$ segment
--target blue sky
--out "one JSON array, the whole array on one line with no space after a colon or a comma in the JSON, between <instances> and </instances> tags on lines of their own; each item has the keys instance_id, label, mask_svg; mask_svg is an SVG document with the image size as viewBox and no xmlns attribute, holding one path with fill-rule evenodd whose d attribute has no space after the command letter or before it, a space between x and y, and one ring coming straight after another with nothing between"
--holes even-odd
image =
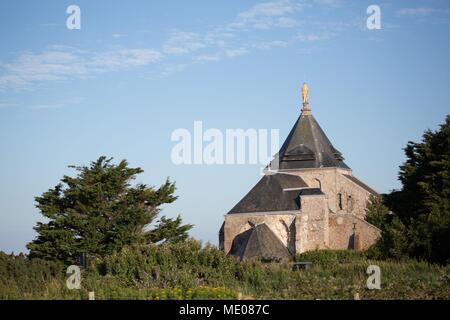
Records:
<instances>
[{"instance_id":1,"label":"blue sky","mask_svg":"<svg viewBox=\"0 0 450 320\"><path fill-rule=\"evenodd\" d=\"M128 160L132 166L142 167L145 171L136 181L158 186L168 177L177 182L179 199L164 208L163 213L171 217L180 213L185 221L196 225L191 235L202 240L217 243L217 233L224 215L260 178L260 165L173 165L170 156L174 143L170 139L171 133L180 127L193 131L193 121L202 120L204 128L232 128L280 129L280 138L284 139L298 116L300 107L300 85L306 80L310 88L310 105L316 118L333 143L343 154L356 175L380 192L386 192L400 186L397 180L398 167L404 160L402 149L409 140L419 140L424 130L437 128L449 112L450 90L450 3L440 0L404 1L347 1L343 0L289 1L83 1L4 1L0 5L0 251L25 251L25 244L36 236L32 228L41 217L34 207L34 197L54 186L63 175L73 173L66 165L87 164L102 154ZM367 8L371 3L381 7L381 30L366 29ZM66 7L76 3L81 9L81 30L68 30Z\"/></svg>"}]
</instances>

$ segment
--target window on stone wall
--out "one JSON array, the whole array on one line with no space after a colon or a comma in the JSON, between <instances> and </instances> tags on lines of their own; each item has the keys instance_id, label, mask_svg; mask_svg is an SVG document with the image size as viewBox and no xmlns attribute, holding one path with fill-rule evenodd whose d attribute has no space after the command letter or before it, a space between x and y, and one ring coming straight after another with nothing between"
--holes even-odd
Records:
<instances>
[{"instance_id":1,"label":"window on stone wall","mask_svg":"<svg viewBox=\"0 0 450 320\"><path fill-rule=\"evenodd\" d=\"M338 193L338 204L339 210L343 210L343 205L342 194L340 193Z\"/></svg>"}]
</instances>

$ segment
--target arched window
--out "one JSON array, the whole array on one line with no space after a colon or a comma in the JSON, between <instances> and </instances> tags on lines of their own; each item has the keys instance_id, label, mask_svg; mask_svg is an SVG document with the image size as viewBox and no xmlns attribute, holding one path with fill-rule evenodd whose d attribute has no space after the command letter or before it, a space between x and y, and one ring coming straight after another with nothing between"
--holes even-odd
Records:
<instances>
[{"instance_id":1,"label":"arched window","mask_svg":"<svg viewBox=\"0 0 450 320\"><path fill-rule=\"evenodd\" d=\"M343 210L343 203L342 194L340 193L338 193L338 204L339 210Z\"/></svg>"}]
</instances>

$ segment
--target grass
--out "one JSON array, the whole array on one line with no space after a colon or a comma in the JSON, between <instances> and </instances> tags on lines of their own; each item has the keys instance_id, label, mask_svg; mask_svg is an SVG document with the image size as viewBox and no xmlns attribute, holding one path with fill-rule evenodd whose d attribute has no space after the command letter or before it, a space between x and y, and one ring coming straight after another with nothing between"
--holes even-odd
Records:
<instances>
[{"instance_id":1,"label":"grass","mask_svg":"<svg viewBox=\"0 0 450 320\"><path fill-rule=\"evenodd\" d=\"M408 259L402 260L370 260L364 252L346 251L314 251L295 256L295 261L312 261L312 268L305 270L292 271L292 262L266 263L257 260L240 262L234 258L226 256L214 246L207 245L203 247L198 242L189 241L183 244L139 247L128 247L100 261L92 262L90 269L82 273L82 288L78 290L67 290L65 283L64 266L50 262L38 260L30 260L25 257L13 257L0 253L0 299L87 299L89 291L94 291L97 299L234 299L240 297L260 299L353 299L357 292L361 299L450 299L450 267ZM369 290L366 286L367 277L366 270L369 265L378 265L381 270L381 290Z\"/></svg>"}]
</instances>

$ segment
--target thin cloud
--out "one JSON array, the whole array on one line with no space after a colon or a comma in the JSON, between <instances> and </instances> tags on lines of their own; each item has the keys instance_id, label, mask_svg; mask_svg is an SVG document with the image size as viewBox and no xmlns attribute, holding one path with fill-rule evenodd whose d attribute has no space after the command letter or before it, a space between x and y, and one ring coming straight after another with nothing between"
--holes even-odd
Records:
<instances>
[{"instance_id":1,"label":"thin cloud","mask_svg":"<svg viewBox=\"0 0 450 320\"><path fill-rule=\"evenodd\" d=\"M37 25L40 27L54 27L61 26L60 22L59 24L57 23L42 23Z\"/></svg>"},{"instance_id":2,"label":"thin cloud","mask_svg":"<svg viewBox=\"0 0 450 320\"><path fill-rule=\"evenodd\" d=\"M49 46L44 52L22 52L13 62L0 65L0 90L27 88L38 83L54 81L64 81L68 79L81 79L92 78L105 73L125 70L154 64L165 60L166 64L161 66L163 76L183 70L188 66L198 63L205 63L235 58L248 54L252 50L269 50L275 48L284 48L292 44L300 42L310 42L327 39L333 34L340 33L352 27L348 22L308 20L308 16L304 15L305 11L314 6L324 6L332 8L341 4L342 0L281 0L257 4L237 14L233 20L195 32L180 30L172 30L166 39L158 50L147 48L119 48L98 52L91 52L68 46L60 45ZM287 39L271 39L264 36L272 33L268 30L294 28L307 23L308 33L298 36L292 36L295 31L286 36ZM126 34L114 33L111 37L122 38ZM299 13L303 15L300 20Z\"/></svg>"},{"instance_id":3,"label":"thin cloud","mask_svg":"<svg viewBox=\"0 0 450 320\"><path fill-rule=\"evenodd\" d=\"M7 108L15 107L19 105L18 104L9 102L0 102L0 109Z\"/></svg>"},{"instance_id":4,"label":"thin cloud","mask_svg":"<svg viewBox=\"0 0 450 320\"><path fill-rule=\"evenodd\" d=\"M34 105L29 107L30 109L35 110L53 109L59 109L65 106L61 103L58 104L48 104Z\"/></svg>"},{"instance_id":5,"label":"thin cloud","mask_svg":"<svg viewBox=\"0 0 450 320\"><path fill-rule=\"evenodd\" d=\"M170 36L163 46L163 51L166 53L179 55L184 54L198 50L206 47L207 46L201 36L195 33L191 32L187 32L175 31Z\"/></svg>"},{"instance_id":6,"label":"thin cloud","mask_svg":"<svg viewBox=\"0 0 450 320\"><path fill-rule=\"evenodd\" d=\"M40 110L59 109L64 108L64 107L72 105L80 104L83 100L81 97L70 97L60 102L47 103L43 103L29 106L28 108L32 110Z\"/></svg>"},{"instance_id":7,"label":"thin cloud","mask_svg":"<svg viewBox=\"0 0 450 320\"><path fill-rule=\"evenodd\" d=\"M325 40L329 39L329 35L321 34L314 34L302 35L300 34L295 38L302 42L316 41Z\"/></svg>"},{"instance_id":8,"label":"thin cloud","mask_svg":"<svg viewBox=\"0 0 450 320\"><path fill-rule=\"evenodd\" d=\"M254 19L260 17L266 17L281 16L292 13L297 12L300 8L300 4L294 2L288 1L280 1L276 2L269 2L258 4L254 6L250 9L239 14L239 17L243 19Z\"/></svg>"},{"instance_id":9,"label":"thin cloud","mask_svg":"<svg viewBox=\"0 0 450 320\"><path fill-rule=\"evenodd\" d=\"M176 64L168 65L164 66L163 71L158 75L161 77L167 77L175 73L183 71L188 67L194 63L192 62L190 63L180 64Z\"/></svg>"},{"instance_id":10,"label":"thin cloud","mask_svg":"<svg viewBox=\"0 0 450 320\"><path fill-rule=\"evenodd\" d=\"M213 62L222 60L222 58L220 54L204 54L196 57L195 60L197 62Z\"/></svg>"},{"instance_id":11,"label":"thin cloud","mask_svg":"<svg viewBox=\"0 0 450 320\"><path fill-rule=\"evenodd\" d=\"M432 7L417 7L415 8L403 8L397 11L398 16L399 15L408 16L427 16L436 13L449 13L450 11L449 10L430 8Z\"/></svg>"},{"instance_id":12,"label":"thin cloud","mask_svg":"<svg viewBox=\"0 0 450 320\"><path fill-rule=\"evenodd\" d=\"M162 55L160 52L150 49L119 49L112 51L104 52L95 54L91 59L92 60L86 62L86 65L101 73L111 71L116 71L133 67L143 66L157 62L162 59Z\"/></svg>"},{"instance_id":13,"label":"thin cloud","mask_svg":"<svg viewBox=\"0 0 450 320\"><path fill-rule=\"evenodd\" d=\"M247 54L249 51L245 48L241 47L243 48L231 49L225 51L225 55L229 58L233 58Z\"/></svg>"},{"instance_id":14,"label":"thin cloud","mask_svg":"<svg viewBox=\"0 0 450 320\"><path fill-rule=\"evenodd\" d=\"M226 29L233 30L252 28L262 30L268 30L274 28L291 28L299 24L297 21L289 16L299 11L303 8L303 5L297 2L286 0L282 1L268 2L255 5L248 10L239 13L237 19L227 25Z\"/></svg>"},{"instance_id":15,"label":"thin cloud","mask_svg":"<svg viewBox=\"0 0 450 320\"><path fill-rule=\"evenodd\" d=\"M254 44L253 45L254 48L268 50L274 48L285 48L288 46L288 42L287 41L275 40L274 41L270 41L262 42Z\"/></svg>"},{"instance_id":16,"label":"thin cloud","mask_svg":"<svg viewBox=\"0 0 450 320\"><path fill-rule=\"evenodd\" d=\"M258 44L251 44L251 40L241 40L241 34L250 28L256 30L269 30L275 28L292 28L299 25L298 21L291 16L302 9L301 3L288 0L282 0L257 4L244 11L238 13L233 21L213 27L200 33L194 32L176 30L171 32L168 38L163 44L162 51L168 55L181 56L196 53L190 62L195 63L215 62L225 59L235 58L249 53L251 48L258 49L269 49L275 47L286 47L286 43L279 41L262 41Z\"/></svg>"},{"instance_id":17,"label":"thin cloud","mask_svg":"<svg viewBox=\"0 0 450 320\"><path fill-rule=\"evenodd\" d=\"M324 6L332 7L333 8L342 6L344 3L344 1L342 0L313 0L313 3Z\"/></svg>"},{"instance_id":18,"label":"thin cloud","mask_svg":"<svg viewBox=\"0 0 450 320\"><path fill-rule=\"evenodd\" d=\"M101 73L124 70L134 67L147 65L162 60L162 54L157 51L150 49L135 49L121 48L109 51L93 53L84 53L80 51L68 51L71 49L55 46L51 50L40 53L29 52L25 52L19 55L15 62L1 66L5 72L0 77L0 89L21 88L28 86L34 83L45 81L59 81L66 80L70 78L86 78L94 76Z\"/></svg>"},{"instance_id":19,"label":"thin cloud","mask_svg":"<svg viewBox=\"0 0 450 320\"><path fill-rule=\"evenodd\" d=\"M115 33L111 35L113 36L111 37L118 38L122 38L128 36L125 34Z\"/></svg>"}]
</instances>

